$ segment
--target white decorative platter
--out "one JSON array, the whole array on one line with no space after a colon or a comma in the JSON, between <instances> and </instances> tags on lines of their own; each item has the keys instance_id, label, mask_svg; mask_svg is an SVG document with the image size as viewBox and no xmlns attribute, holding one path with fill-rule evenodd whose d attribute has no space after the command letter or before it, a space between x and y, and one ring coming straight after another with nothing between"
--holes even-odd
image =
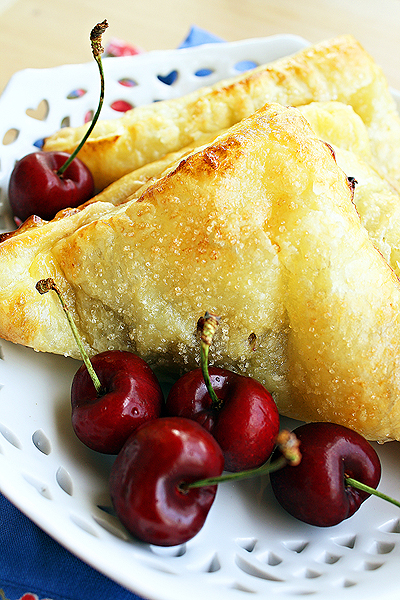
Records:
<instances>
[{"instance_id":1,"label":"white decorative platter","mask_svg":"<svg viewBox=\"0 0 400 600\"><path fill-rule=\"evenodd\" d=\"M76 439L70 424L70 383L79 363L66 357L41 354L3 341L0 364L0 490L34 522L77 556L133 592L153 600L187 600L238 600L255 597L288 600L298 596L311 596L319 600L363 600L395 600L399 598L400 574L400 510L376 498L370 498L352 518L333 528L319 529L302 524L285 513L274 500L267 478L221 485L205 526L197 536L185 545L171 548L153 547L133 540L112 514L108 489L108 476L113 459L91 452ZM102 118L119 116L110 106L116 100L125 100L135 105L180 95L198 87L235 74L239 61L248 60L260 64L302 49L308 42L295 36L275 36L270 38L211 45L176 51L156 52L130 57L105 59L106 99ZM3 229L9 226L6 191L10 173L16 159L33 150L34 142L57 130L66 119L73 127L83 122L85 114L96 107L98 94L98 72L94 62L82 65L69 65L52 69L22 71L14 76L0 99L0 188L3 207ZM391 443L377 448L383 465L382 492L400 498L400 444ZM38 119L26 113L45 105L46 119ZM177 74L175 82L168 86L161 79L175 70ZM74 100L67 98L77 88L87 92ZM127 87L118 82L124 79L135 81L135 86ZM195 75L201 69L208 69L208 76Z\"/></svg>"}]
</instances>

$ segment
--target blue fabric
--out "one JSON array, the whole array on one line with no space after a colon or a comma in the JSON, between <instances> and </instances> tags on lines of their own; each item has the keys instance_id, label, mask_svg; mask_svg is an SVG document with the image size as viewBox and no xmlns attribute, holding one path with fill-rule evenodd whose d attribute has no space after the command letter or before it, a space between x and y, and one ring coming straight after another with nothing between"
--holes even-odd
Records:
<instances>
[{"instance_id":1,"label":"blue fabric","mask_svg":"<svg viewBox=\"0 0 400 600\"><path fill-rule=\"evenodd\" d=\"M40 600L49 598L53 600L110 600L137 600L139 597L118 585L74 556L45 533L8 501L4 496L0 495L0 588L7 600L18 600L26 593L35 593Z\"/></svg>"},{"instance_id":2,"label":"blue fabric","mask_svg":"<svg viewBox=\"0 0 400 600\"><path fill-rule=\"evenodd\" d=\"M40 600L111 600L140 600L138 596L121 587L80 560L46 534L4 497L0 493L0 600L18 600L26 596L25 600L32 600L32 593ZM197 27L193 26L180 46L182 48L209 43L223 42L223 40Z\"/></svg>"},{"instance_id":3,"label":"blue fabric","mask_svg":"<svg viewBox=\"0 0 400 600\"><path fill-rule=\"evenodd\" d=\"M184 40L180 45L179 48L183 48L201 45L207 43L220 43L224 41L224 40L205 30L193 25L188 34Z\"/></svg>"}]
</instances>

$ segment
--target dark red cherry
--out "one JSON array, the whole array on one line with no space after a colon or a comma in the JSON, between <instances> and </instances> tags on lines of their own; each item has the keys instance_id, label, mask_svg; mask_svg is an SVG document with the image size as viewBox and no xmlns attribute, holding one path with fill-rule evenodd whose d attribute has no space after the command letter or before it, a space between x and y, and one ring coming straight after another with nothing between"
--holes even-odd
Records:
<instances>
[{"instance_id":1,"label":"dark red cherry","mask_svg":"<svg viewBox=\"0 0 400 600\"><path fill-rule=\"evenodd\" d=\"M57 174L58 169L64 164L69 157L68 153L60 152L45 152L39 151L27 155L17 162L11 174L8 193L10 205L13 215L22 222L32 215L36 215L45 220L51 220L61 210L68 208L75 208L89 200L94 194L94 181L91 173L84 163L76 158L71 163L62 175Z\"/></svg>"},{"instance_id":2,"label":"dark red cherry","mask_svg":"<svg viewBox=\"0 0 400 600\"><path fill-rule=\"evenodd\" d=\"M165 409L167 414L194 419L211 432L219 444L224 454L226 471L240 471L257 467L266 462L273 450L279 430L279 414L275 403L270 393L256 380L225 369L211 367L209 370L210 382L219 402L214 402L208 392L201 369L190 371L180 378L172 387L167 398Z\"/></svg>"},{"instance_id":3,"label":"dark red cherry","mask_svg":"<svg viewBox=\"0 0 400 600\"><path fill-rule=\"evenodd\" d=\"M161 412L163 401L163 394L159 383L151 368L144 360L132 353L119 351L107 351L96 355L90 360L102 387L101 392L97 392L88 370L84 364L79 368L73 380L71 390L72 418L72 426L78 438L91 449L108 454L117 454L133 431L147 421L158 418Z\"/></svg>"},{"instance_id":4,"label":"dark red cherry","mask_svg":"<svg viewBox=\"0 0 400 600\"><path fill-rule=\"evenodd\" d=\"M99 117L104 99L104 74L101 57L104 50L101 44L103 34L108 27L108 23L105 19L91 30L90 38L93 57L98 65L100 77L100 96L98 106L93 118L82 139L71 155L61 152L34 152L27 155L17 162L11 174L8 191L10 206L17 223L23 222L34 214L45 220L51 220L60 211L67 208L75 208L83 204L94 195L94 182L90 170L76 156L90 135Z\"/></svg>"},{"instance_id":5,"label":"dark red cherry","mask_svg":"<svg viewBox=\"0 0 400 600\"><path fill-rule=\"evenodd\" d=\"M298 519L312 525L323 527L333 526L352 516L371 494L349 485L347 478L351 478L375 489L380 481L381 467L379 458L375 450L369 442L359 434L349 428L331 423L310 423L296 428L294 432L300 443L301 461L299 465L294 467L289 465L270 474L272 489L278 501L287 512ZM272 459L279 457L279 450L275 450Z\"/></svg>"},{"instance_id":6,"label":"dark red cherry","mask_svg":"<svg viewBox=\"0 0 400 600\"><path fill-rule=\"evenodd\" d=\"M189 540L197 534L203 526L216 495L217 485L208 485L197 488L185 489L185 484L211 477L218 476L222 473L224 464L222 452L214 438L197 423L191 420L176 417L158 419L144 424L130 437L115 460L110 477L110 493L115 510L122 523L134 536L143 541L154 545L169 546L181 544Z\"/></svg>"}]
</instances>

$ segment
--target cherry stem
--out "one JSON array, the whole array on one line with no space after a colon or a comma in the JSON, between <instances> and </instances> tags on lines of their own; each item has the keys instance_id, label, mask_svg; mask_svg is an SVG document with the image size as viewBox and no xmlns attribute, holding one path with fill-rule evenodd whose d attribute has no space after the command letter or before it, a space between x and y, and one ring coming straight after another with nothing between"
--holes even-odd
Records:
<instances>
[{"instance_id":1,"label":"cherry stem","mask_svg":"<svg viewBox=\"0 0 400 600\"><path fill-rule=\"evenodd\" d=\"M301 455L299 449L299 441L295 434L287 430L283 430L277 435L276 443L282 455L273 462L269 461L259 467L240 472L228 473L219 476L196 481L188 483L182 483L179 488L183 491L187 491L190 489L219 484L223 482L248 479L267 474L280 469L287 465L296 466L301 462Z\"/></svg>"},{"instance_id":2,"label":"cherry stem","mask_svg":"<svg viewBox=\"0 0 400 600\"><path fill-rule=\"evenodd\" d=\"M36 288L41 295L51 290L55 291L59 299L68 321L82 357L82 359L87 369L95 387L97 393L100 397L103 388L99 379L95 371L88 355L84 347L78 332L76 325L60 291L52 278L37 281Z\"/></svg>"},{"instance_id":3,"label":"cherry stem","mask_svg":"<svg viewBox=\"0 0 400 600\"><path fill-rule=\"evenodd\" d=\"M201 367L205 384L208 392L212 400L212 407L216 409L221 409L221 401L216 394L212 386L211 380L209 375L208 366L208 360L209 346L201 342L201 350L200 348L201 356Z\"/></svg>"},{"instance_id":4,"label":"cherry stem","mask_svg":"<svg viewBox=\"0 0 400 600\"><path fill-rule=\"evenodd\" d=\"M108 23L105 19L102 23L98 23L92 30L90 36L93 57L95 59L99 69L101 86L100 91L100 97L97 109L94 115L90 125L81 141L63 165L58 170L56 175L60 176L63 174L74 159L83 146L93 130L98 120L104 101L104 91L105 87L104 80L104 74L101 56L104 50L101 44L101 39L102 35L108 27Z\"/></svg>"},{"instance_id":5,"label":"cherry stem","mask_svg":"<svg viewBox=\"0 0 400 600\"><path fill-rule=\"evenodd\" d=\"M248 479L267 474L280 469L287 465L288 463L287 459L282 456L275 461L266 463L260 467L241 472L227 473L220 476L209 478L188 483L184 483L180 486L182 490L187 490L206 486L217 485L217 484L229 481L234 481Z\"/></svg>"},{"instance_id":6,"label":"cherry stem","mask_svg":"<svg viewBox=\"0 0 400 600\"><path fill-rule=\"evenodd\" d=\"M205 384L208 392L212 400L212 407L218 411L221 407L222 403L216 394L212 386L209 374L208 365L208 358L209 350L214 334L218 327L220 319L216 315L206 312L204 317L198 320L198 329L201 333L200 346L200 352L201 368Z\"/></svg>"},{"instance_id":7,"label":"cherry stem","mask_svg":"<svg viewBox=\"0 0 400 600\"><path fill-rule=\"evenodd\" d=\"M400 508L400 502L385 494L369 486L350 477L345 476L345 481L346 485L353 487L362 491L366 492L379 498L391 503Z\"/></svg>"}]
</instances>

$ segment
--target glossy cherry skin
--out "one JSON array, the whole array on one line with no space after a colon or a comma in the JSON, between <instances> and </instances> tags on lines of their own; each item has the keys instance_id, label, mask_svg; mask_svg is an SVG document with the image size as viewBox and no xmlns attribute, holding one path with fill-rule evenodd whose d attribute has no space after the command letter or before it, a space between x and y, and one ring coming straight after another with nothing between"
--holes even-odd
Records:
<instances>
[{"instance_id":1,"label":"glossy cherry skin","mask_svg":"<svg viewBox=\"0 0 400 600\"><path fill-rule=\"evenodd\" d=\"M180 485L207 478L218 476L222 473L224 464L222 452L214 438L207 431L194 421L176 417L164 417L143 425L130 437L115 460L110 477L110 493L115 510L123 525L138 539L151 544L163 546L172 546L184 543L194 537L203 526L216 495L217 486L205 486L184 491Z\"/></svg>"},{"instance_id":2,"label":"glossy cherry skin","mask_svg":"<svg viewBox=\"0 0 400 600\"><path fill-rule=\"evenodd\" d=\"M83 162L76 157L61 176L57 175L57 171L69 157L68 153L60 152L44 152L38 151L27 155L17 162L11 174L8 191L10 206L14 216L23 221L35 214L45 220L51 220L61 210L67 208L74 208L84 203L94 195L94 181L90 171Z\"/></svg>"},{"instance_id":3,"label":"glossy cherry skin","mask_svg":"<svg viewBox=\"0 0 400 600\"><path fill-rule=\"evenodd\" d=\"M370 494L345 484L345 476L355 479L375 489L380 481L381 469L379 457L369 442L359 434L343 426L330 423L311 423L297 427L294 431L300 441L301 463L297 466L287 466L270 474L272 489L278 501L286 511L296 518L309 524L321 527L329 527L337 524L353 515ZM279 455L279 451L275 450L272 460Z\"/></svg>"},{"instance_id":4,"label":"glossy cherry skin","mask_svg":"<svg viewBox=\"0 0 400 600\"><path fill-rule=\"evenodd\" d=\"M144 360L132 353L119 351L107 351L94 356L91 360L94 369L104 389L104 393L98 395L85 365L81 366L74 376L71 389L72 425L77 437L88 447L99 452L110 454L117 454L131 433L145 422L160 416L164 399L161 387L151 368Z\"/></svg>"},{"instance_id":5,"label":"glossy cherry skin","mask_svg":"<svg viewBox=\"0 0 400 600\"><path fill-rule=\"evenodd\" d=\"M275 403L270 393L257 381L225 369L210 367L209 372L212 386L221 403L221 407L216 409L212 405L212 401L206 387L201 369L196 369L188 372L175 382L168 395L165 408L166 414L194 419L209 431L215 438L222 449L225 460L225 469L229 471L239 471L261 466L271 455L279 429L279 414Z\"/></svg>"}]
</instances>

